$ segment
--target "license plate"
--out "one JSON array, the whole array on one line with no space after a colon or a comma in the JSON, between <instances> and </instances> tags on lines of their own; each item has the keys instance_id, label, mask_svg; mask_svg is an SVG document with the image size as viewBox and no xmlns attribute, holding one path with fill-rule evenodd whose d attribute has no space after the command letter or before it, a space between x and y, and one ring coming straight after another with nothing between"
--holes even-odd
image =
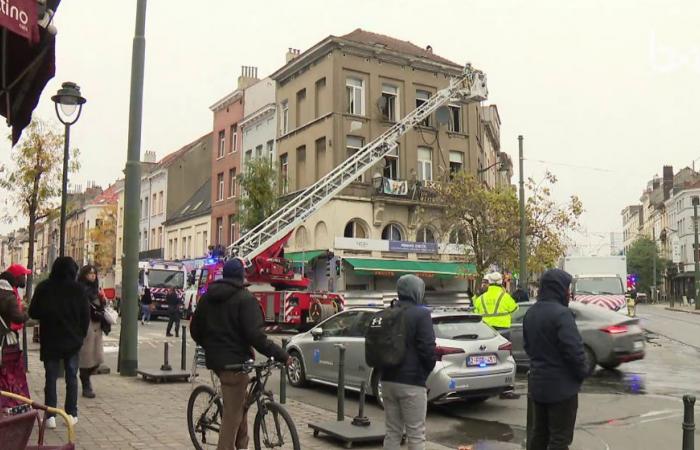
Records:
<instances>
[{"instance_id":1,"label":"license plate","mask_svg":"<svg viewBox=\"0 0 700 450\"><path fill-rule=\"evenodd\" d=\"M478 366L495 365L498 361L496 355L475 355L467 357L467 366Z\"/></svg>"},{"instance_id":2,"label":"license plate","mask_svg":"<svg viewBox=\"0 0 700 450\"><path fill-rule=\"evenodd\" d=\"M640 350L644 349L644 342L642 341L635 341L633 345L634 350Z\"/></svg>"}]
</instances>

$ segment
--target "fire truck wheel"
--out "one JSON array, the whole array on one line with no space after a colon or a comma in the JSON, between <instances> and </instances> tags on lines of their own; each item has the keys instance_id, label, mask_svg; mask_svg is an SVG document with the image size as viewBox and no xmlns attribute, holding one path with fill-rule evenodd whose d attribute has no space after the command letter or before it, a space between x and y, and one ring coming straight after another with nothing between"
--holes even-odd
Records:
<instances>
[{"instance_id":1,"label":"fire truck wheel","mask_svg":"<svg viewBox=\"0 0 700 450\"><path fill-rule=\"evenodd\" d=\"M336 309L333 305L317 303L313 303L309 311L309 316L311 320L315 325L331 317L336 313Z\"/></svg>"},{"instance_id":2,"label":"fire truck wheel","mask_svg":"<svg viewBox=\"0 0 700 450\"><path fill-rule=\"evenodd\" d=\"M305 375L305 370L302 357L298 352L293 350L289 352L291 363L287 366L286 370L287 374L287 378L289 382L292 386L297 388L304 387L308 386L308 382Z\"/></svg>"}]
</instances>

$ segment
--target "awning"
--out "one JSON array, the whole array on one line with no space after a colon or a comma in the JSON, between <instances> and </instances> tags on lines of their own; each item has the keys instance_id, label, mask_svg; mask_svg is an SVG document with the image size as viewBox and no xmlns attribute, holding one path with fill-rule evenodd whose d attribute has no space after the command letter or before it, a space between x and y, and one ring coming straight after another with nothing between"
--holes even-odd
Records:
<instances>
[{"instance_id":1,"label":"awning","mask_svg":"<svg viewBox=\"0 0 700 450\"><path fill-rule=\"evenodd\" d=\"M327 253L327 250L309 250L311 251L293 252L285 252L285 258L293 263L301 263L308 264L314 259Z\"/></svg>"},{"instance_id":2,"label":"awning","mask_svg":"<svg viewBox=\"0 0 700 450\"><path fill-rule=\"evenodd\" d=\"M393 276L403 274L414 274L418 276L444 278L452 278L462 276L474 275L476 272L475 264L467 263L428 261L400 260L378 259L344 258L344 261L351 265L357 275Z\"/></svg>"}]
</instances>

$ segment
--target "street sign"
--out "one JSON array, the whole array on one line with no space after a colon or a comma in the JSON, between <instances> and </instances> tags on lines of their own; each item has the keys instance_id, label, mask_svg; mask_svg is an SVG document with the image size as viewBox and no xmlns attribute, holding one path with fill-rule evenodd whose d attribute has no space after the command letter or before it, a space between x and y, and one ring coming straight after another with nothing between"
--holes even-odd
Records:
<instances>
[{"instance_id":1,"label":"street sign","mask_svg":"<svg viewBox=\"0 0 700 450\"><path fill-rule=\"evenodd\" d=\"M674 263L678 263L682 262L681 247L679 240L675 239L677 240L673 240L672 245L672 262Z\"/></svg>"}]
</instances>

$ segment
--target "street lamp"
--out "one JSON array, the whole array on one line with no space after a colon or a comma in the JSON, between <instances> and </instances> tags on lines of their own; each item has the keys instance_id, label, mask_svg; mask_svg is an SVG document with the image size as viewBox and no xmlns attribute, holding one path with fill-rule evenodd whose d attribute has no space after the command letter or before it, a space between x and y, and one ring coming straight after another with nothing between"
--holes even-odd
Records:
<instances>
[{"instance_id":1,"label":"street lamp","mask_svg":"<svg viewBox=\"0 0 700 450\"><path fill-rule=\"evenodd\" d=\"M55 109L58 119L63 123L65 128L64 145L64 154L62 178L61 211L60 219L59 256L64 256L65 250L65 232L67 200L68 169L69 157L70 127L78 121L82 111L82 105L87 101L81 95L79 86L72 82L64 82L56 95L50 97L55 104Z\"/></svg>"}]
</instances>

